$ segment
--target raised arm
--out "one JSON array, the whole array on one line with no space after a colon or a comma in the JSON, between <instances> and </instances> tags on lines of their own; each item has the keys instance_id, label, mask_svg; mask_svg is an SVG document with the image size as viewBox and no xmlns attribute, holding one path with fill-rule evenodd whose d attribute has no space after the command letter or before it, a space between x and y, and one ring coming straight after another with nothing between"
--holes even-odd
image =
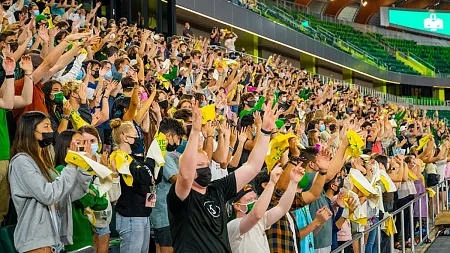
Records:
<instances>
[{"instance_id":1,"label":"raised arm","mask_svg":"<svg viewBox=\"0 0 450 253\"><path fill-rule=\"evenodd\" d=\"M280 166L277 166L272 169L270 176L270 180L266 186L263 192L259 197L250 213L243 218L240 222L240 234L242 235L246 233L254 227L265 214L270 203L273 192L276 184L279 178L283 171ZM270 226L273 223L266 223L266 227ZM269 216L269 214L273 209L267 212ZM280 202L281 204L281 199Z\"/></svg>"},{"instance_id":2,"label":"raised arm","mask_svg":"<svg viewBox=\"0 0 450 253\"><path fill-rule=\"evenodd\" d=\"M261 169L264 162L265 155L268 149L269 142L270 138L270 133L276 128L275 123L279 116L281 112L274 109L269 106L266 109L261 130L261 135L249 156L248 161L235 172L237 192L245 185L249 182L258 174ZM271 102L269 100L269 105Z\"/></svg>"},{"instance_id":3,"label":"raised arm","mask_svg":"<svg viewBox=\"0 0 450 253\"><path fill-rule=\"evenodd\" d=\"M195 102L192 107L193 117L192 116L193 122L189 138L184 152L179 161L179 173L178 173L175 185L175 192L178 198L182 201L186 199L190 192L196 174L197 160L197 153L199 141L199 136L201 132L202 121L202 117L201 112L199 108L198 102Z\"/></svg>"},{"instance_id":4,"label":"raised arm","mask_svg":"<svg viewBox=\"0 0 450 253\"><path fill-rule=\"evenodd\" d=\"M22 108L32 103L33 91L33 75L32 77L33 68L30 56L27 55L22 57L22 59L20 63L20 67L24 72L24 84L21 95L19 96L14 96L14 109Z\"/></svg>"},{"instance_id":5,"label":"raised arm","mask_svg":"<svg viewBox=\"0 0 450 253\"><path fill-rule=\"evenodd\" d=\"M270 226L276 222L288 212L291 207L297 188L298 183L302 178L305 174L305 170L301 167L302 163L300 162L296 167L291 170L290 175L290 181L287 189L282 196L279 201L278 205L268 211L267 217L266 226Z\"/></svg>"},{"instance_id":6,"label":"raised arm","mask_svg":"<svg viewBox=\"0 0 450 253\"><path fill-rule=\"evenodd\" d=\"M9 78L5 78L3 84L6 88L5 88L3 96L0 99L0 108L7 109L13 109L14 103L14 78L15 60L11 57L13 56L5 55L3 61L3 68L5 71L5 75L8 76L13 76Z\"/></svg>"}]
</instances>

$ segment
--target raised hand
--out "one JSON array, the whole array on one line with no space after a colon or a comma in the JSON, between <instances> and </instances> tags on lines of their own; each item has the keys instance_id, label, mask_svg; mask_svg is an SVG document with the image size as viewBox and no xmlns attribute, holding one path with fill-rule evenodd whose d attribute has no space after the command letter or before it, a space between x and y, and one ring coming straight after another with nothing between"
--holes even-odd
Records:
<instances>
[{"instance_id":1,"label":"raised hand","mask_svg":"<svg viewBox=\"0 0 450 253\"><path fill-rule=\"evenodd\" d=\"M281 164L277 164L272 170L270 174L270 182L274 184L276 184L278 181L283 172L283 170L280 165Z\"/></svg>"},{"instance_id":2,"label":"raised hand","mask_svg":"<svg viewBox=\"0 0 450 253\"><path fill-rule=\"evenodd\" d=\"M243 127L239 133L239 134L238 138L239 142L244 143L247 139L248 138L247 135L248 127L244 127L244 129Z\"/></svg>"},{"instance_id":3,"label":"raised hand","mask_svg":"<svg viewBox=\"0 0 450 253\"><path fill-rule=\"evenodd\" d=\"M63 105L63 115L65 116L69 116L73 108L72 107L70 103L69 102L65 102Z\"/></svg>"},{"instance_id":4,"label":"raised hand","mask_svg":"<svg viewBox=\"0 0 450 253\"><path fill-rule=\"evenodd\" d=\"M33 72L33 68L31 58L29 55L23 55L19 64L21 69L26 73L24 74L31 74Z\"/></svg>"},{"instance_id":5,"label":"raised hand","mask_svg":"<svg viewBox=\"0 0 450 253\"><path fill-rule=\"evenodd\" d=\"M291 170L290 177L291 181L295 182L297 185L301 180L305 174L305 169L301 166L302 164L302 162L300 162Z\"/></svg>"},{"instance_id":6,"label":"raised hand","mask_svg":"<svg viewBox=\"0 0 450 253\"><path fill-rule=\"evenodd\" d=\"M64 38L66 39L64 40L73 41L77 41L81 39L85 39L89 38L90 34L89 32L87 33L76 33L70 34Z\"/></svg>"},{"instance_id":7,"label":"raised hand","mask_svg":"<svg viewBox=\"0 0 450 253\"><path fill-rule=\"evenodd\" d=\"M191 133L193 132L197 134L197 133L201 131L202 123L202 114L199 107L198 101L197 101L192 104L192 126Z\"/></svg>"},{"instance_id":8,"label":"raised hand","mask_svg":"<svg viewBox=\"0 0 450 253\"><path fill-rule=\"evenodd\" d=\"M6 73L6 75L10 75L14 74L14 72L16 65L15 61L12 56L8 55L7 55L3 57L3 59L2 66Z\"/></svg>"},{"instance_id":9,"label":"raised hand","mask_svg":"<svg viewBox=\"0 0 450 253\"><path fill-rule=\"evenodd\" d=\"M262 124L262 128L264 131L271 132L275 129L276 129L275 121L277 120L279 116L282 112L282 110L277 110L277 106L276 105L273 109L270 105L271 105L271 101L269 101L269 106L267 106L265 111L263 120Z\"/></svg>"},{"instance_id":10,"label":"raised hand","mask_svg":"<svg viewBox=\"0 0 450 253\"><path fill-rule=\"evenodd\" d=\"M80 83L78 90L78 94L80 99L81 104L85 104L86 103L86 99L87 93L86 95L87 89L87 85L84 83Z\"/></svg>"},{"instance_id":11,"label":"raised hand","mask_svg":"<svg viewBox=\"0 0 450 253\"><path fill-rule=\"evenodd\" d=\"M93 126L97 126L99 121L101 120L102 116L102 115L101 111L99 111L95 112L92 116L92 120L91 125Z\"/></svg>"},{"instance_id":12,"label":"raised hand","mask_svg":"<svg viewBox=\"0 0 450 253\"><path fill-rule=\"evenodd\" d=\"M262 120L260 114L260 112L256 111L253 113L254 117L254 122L257 127L261 128L262 126Z\"/></svg>"},{"instance_id":13,"label":"raised hand","mask_svg":"<svg viewBox=\"0 0 450 253\"><path fill-rule=\"evenodd\" d=\"M49 37L48 30L45 26L41 26L39 29L38 34L39 38L45 43L49 43L49 39L50 39Z\"/></svg>"}]
</instances>

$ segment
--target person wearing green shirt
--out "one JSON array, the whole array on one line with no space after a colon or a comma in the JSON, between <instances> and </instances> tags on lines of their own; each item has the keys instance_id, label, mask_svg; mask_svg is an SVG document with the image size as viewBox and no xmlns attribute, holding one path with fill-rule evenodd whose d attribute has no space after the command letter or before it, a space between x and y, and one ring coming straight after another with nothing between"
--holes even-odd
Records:
<instances>
[{"instance_id":1,"label":"person wearing green shirt","mask_svg":"<svg viewBox=\"0 0 450 253\"><path fill-rule=\"evenodd\" d=\"M65 245L65 250L69 252L77 250L87 246L94 246L93 240L94 232L94 220L90 217L94 217L93 211L102 211L108 207L108 201L105 194L102 197L91 182L89 186L89 191L86 195L72 203L73 233L73 244L69 245ZM56 140L55 149L55 164L57 164L56 170L61 173L67 164L64 161L68 150L79 152L85 151L87 155L91 154L90 142L85 142L81 134L74 130L66 130L61 133Z\"/></svg>"}]
</instances>

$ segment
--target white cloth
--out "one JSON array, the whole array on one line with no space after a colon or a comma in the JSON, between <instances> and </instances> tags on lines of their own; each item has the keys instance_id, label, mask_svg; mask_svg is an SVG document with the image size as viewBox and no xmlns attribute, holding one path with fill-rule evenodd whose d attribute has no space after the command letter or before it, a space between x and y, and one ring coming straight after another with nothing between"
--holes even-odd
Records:
<instances>
[{"instance_id":1,"label":"white cloth","mask_svg":"<svg viewBox=\"0 0 450 253\"><path fill-rule=\"evenodd\" d=\"M268 241L265 232L269 227L266 226L267 212L266 212L261 220L250 230L246 233L240 236L240 223L243 218L238 218L231 221L227 224L228 230L228 235L231 249L233 253L246 253L250 252L255 253L269 253L270 251Z\"/></svg>"}]
</instances>

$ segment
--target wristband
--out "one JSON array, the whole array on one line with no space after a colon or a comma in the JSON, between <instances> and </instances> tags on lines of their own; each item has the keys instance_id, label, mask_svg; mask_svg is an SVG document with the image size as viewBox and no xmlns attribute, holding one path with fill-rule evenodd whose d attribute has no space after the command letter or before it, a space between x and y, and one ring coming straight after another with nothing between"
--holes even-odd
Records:
<instances>
[{"instance_id":1,"label":"wristband","mask_svg":"<svg viewBox=\"0 0 450 253\"><path fill-rule=\"evenodd\" d=\"M269 136L273 133L271 131L267 131L261 128L260 132L265 136Z\"/></svg>"},{"instance_id":2,"label":"wristband","mask_svg":"<svg viewBox=\"0 0 450 253\"><path fill-rule=\"evenodd\" d=\"M210 135L211 136L207 136L207 138L214 138L214 136Z\"/></svg>"},{"instance_id":3,"label":"wristband","mask_svg":"<svg viewBox=\"0 0 450 253\"><path fill-rule=\"evenodd\" d=\"M63 115L62 118L62 119L66 119L66 120L70 121L70 116Z\"/></svg>"},{"instance_id":4,"label":"wristband","mask_svg":"<svg viewBox=\"0 0 450 253\"><path fill-rule=\"evenodd\" d=\"M327 171L324 172L320 171L319 170L319 175L323 175L321 176L327 175Z\"/></svg>"},{"instance_id":5,"label":"wristband","mask_svg":"<svg viewBox=\"0 0 450 253\"><path fill-rule=\"evenodd\" d=\"M5 78L5 79L9 79L13 78L14 80L15 76L14 74L10 75L6 75Z\"/></svg>"}]
</instances>

